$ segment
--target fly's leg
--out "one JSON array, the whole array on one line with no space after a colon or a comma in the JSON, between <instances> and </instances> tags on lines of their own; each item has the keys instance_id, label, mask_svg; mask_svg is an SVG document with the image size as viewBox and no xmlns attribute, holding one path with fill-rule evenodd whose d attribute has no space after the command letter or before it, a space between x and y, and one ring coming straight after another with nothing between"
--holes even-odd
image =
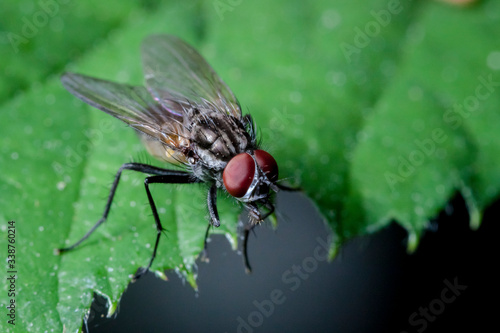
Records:
<instances>
[{"instance_id":1,"label":"fly's leg","mask_svg":"<svg viewBox=\"0 0 500 333\"><path fill-rule=\"evenodd\" d=\"M218 213L216 204L217 188L215 184L213 184L210 188L208 194L207 200L208 208L210 216L210 224L214 226L215 227L219 227L220 225L220 221Z\"/></svg>"},{"instance_id":2,"label":"fly's leg","mask_svg":"<svg viewBox=\"0 0 500 333\"><path fill-rule=\"evenodd\" d=\"M137 163L125 163L120 167L115 176L105 208L101 218L99 220L82 238L75 243L67 247L58 249L56 250L58 254L69 251L77 247L91 235L99 226L105 222L110 211L111 205L119 183L121 175L124 170L130 170L148 174L158 175L173 174L185 173L181 171L175 171L159 168L145 164Z\"/></svg>"},{"instance_id":3,"label":"fly's leg","mask_svg":"<svg viewBox=\"0 0 500 333\"><path fill-rule=\"evenodd\" d=\"M208 238L210 227L214 226L215 227L220 227L220 221L217 209L216 202L217 188L214 183L210 188L208 193L207 200L208 208L210 217L210 221L207 227L204 240L204 248L201 257L203 261L208 262L207 240Z\"/></svg>"},{"instance_id":4,"label":"fly's leg","mask_svg":"<svg viewBox=\"0 0 500 333\"><path fill-rule=\"evenodd\" d=\"M151 176L146 178L144 182L145 187L148 199L155 221L157 231L157 235L153 252L149 263L146 268L139 268L137 272L134 277L134 279L138 279L149 270L156 256L157 251L161 234L165 230L162 226L159 217L154 200L149 189L149 185L154 183L171 184L183 184L196 182L192 178L190 174L182 171L171 171L171 174Z\"/></svg>"},{"instance_id":5,"label":"fly's leg","mask_svg":"<svg viewBox=\"0 0 500 333\"><path fill-rule=\"evenodd\" d=\"M73 250L89 237L99 226L105 222L110 211L113 199L115 194L123 171L126 170L130 170L163 177L167 177L172 180L170 183L187 183L198 182L190 178L190 174L183 171L169 170L152 166L150 165L139 163L124 163L116 173L104 211L101 218L97 222L80 240L69 246L64 248L56 249L56 253L59 254ZM147 185L146 188L148 192Z\"/></svg>"},{"instance_id":6,"label":"fly's leg","mask_svg":"<svg viewBox=\"0 0 500 333\"><path fill-rule=\"evenodd\" d=\"M244 231L243 251L243 257L244 261L245 271L248 275L252 270L250 265L249 262L247 248L249 235L251 230L253 230L257 224L252 222L252 223L246 225Z\"/></svg>"},{"instance_id":7,"label":"fly's leg","mask_svg":"<svg viewBox=\"0 0 500 333\"><path fill-rule=\"evenodd\" d=\"M264 220L273 213L275 209L274 205L267 201L263 204L268 210L263 216L258 208L256 204L252 204L248 205L250 219L250 223L246 225L244 231L243 252L243 256L245 268L246 273L251 273L251 267L249 263L248 254L247 247L248 249L248 241L249 235L255 226Z\"/></svg>"},{"instance_id":8,"label":"fly's leg","mask_svg":"<svg viewBox=\"0 0 500 333\"><path fill-rule=\"evenodd\" d=\"M211 225L213 224L209 223L206 230L204 240L204 246L200 257L202 262L209 262L208 252L207 247L208 249L208 241L207 241L210 229L213 226Z\"/></svg>"}]
</instances>

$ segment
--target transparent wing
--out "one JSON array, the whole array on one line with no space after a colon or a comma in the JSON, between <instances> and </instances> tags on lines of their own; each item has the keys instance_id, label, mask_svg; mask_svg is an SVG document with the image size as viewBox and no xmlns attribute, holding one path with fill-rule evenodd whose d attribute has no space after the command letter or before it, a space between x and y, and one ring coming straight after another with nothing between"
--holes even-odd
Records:
<instances>
[{"instance_id":1,"label":"transparent wing","mask_svg":"<svg viewBox=\"0 0 500 333\"><path fill-rule=\"evenodd\" d=\"M183 141L185 128L182 124L183 120L181 116L176 115L176 110L166 110L153 99L144 87L125 85L73 73L65 73L61 79L63 86L71 93L90 105L107 113L125 122L135 129L167 145L172 149L176 150L179 149L179 142ZM178 105L174 106L180 109L183 108Z\"/></svg>"},{"instance_id":2,"label":"transparent wing","mask_svg":"<svg viewBox=\"0 0 500 333\"><path fill-rule=\"evenodd\" d=\"M160 104L169 109L178 104L188 107L194 104L212 108L241 119L241 109L236 97L199 53L193 48L177 37L170 35L151 35L144 40L142 46L142 54L143 68L147 87L151 94Z\"/></svg>"}]
</instances>

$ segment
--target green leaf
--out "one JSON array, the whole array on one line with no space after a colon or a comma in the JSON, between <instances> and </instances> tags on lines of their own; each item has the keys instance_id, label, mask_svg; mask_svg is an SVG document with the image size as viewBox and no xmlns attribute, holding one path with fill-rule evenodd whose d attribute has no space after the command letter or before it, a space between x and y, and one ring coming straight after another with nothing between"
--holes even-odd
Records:
<instances>
[{"instance_id":1,"label":"green leaf","mask_svg":"<svg viewBox=\"0 0 500 333\"><path fill-rule=\"evenodd\" d=\"M360 192L362 199L360 204L367 217L362 225L357 226L360 231L377 229L394 219L406 227L416 241L428 224L429 218L435 215L456 191L461 191L468 202L471 212L473 225L477 227L478 219L476 209L483 210L498 194L499 183L497 170L492 170L498 161L498 137L494 132L495 124L499 124L500 95L498 89L500 85L499 41L500 31L497 26L500 15L485 15L497 4L486 2L481 6L461 9L430 3L422 6L406 36L398 62L398 71L379 98L359 135L361 139L354 152L352 167L352 191ZM416 244L410 243L410 248L414 248Z\"/></svg>"},{"instance_id":2,"label":"green leaf","mask_svg":"<svg viewBox=\"0 0 500 333\"><path fill-rule=\"evenodd\" d=\"M65 65L81 56L90 47L99 40L103 39L110 30L118 28L127 18L130 11L139 10L140 1L126 1L112 0L107 2L92 0L83 2L50 0L39 1L21 0L7 0L2 2L2 20L0 20L0 54L4 67L3 74L0 78L0 102L4 102L8 98L23 91L52 73L60 72ZM85 27L85 33L81 33L83 27Z\"/></svg>"},{"instance_id":3,"label":"green leaf","mask_svg":"<svg viewBox=\"0 0 500 333\"><path fill-rule=\"evenodd\" d=\"M95 1L79 4L59 4L59 11L15 54L6 33L22 31L23 17L30 19L41 9L30 2L8 2L3 13L17 20L0 20L2 29L0 53L8 68L0 82L0 125L2 132L0 139L0 227L7 236L8 221L16 221L16 331L78 331L96 291L109 300L112 312L136 269L148 263L157 234L144 191L143 176L128 171L123 175L108 221L75 251L56 257L52 250L78 240L101 216L114 174L122 164L134 159L163 166L147 157L135 134L122 123L78 101L62 88L58 77L68 62L72 71L120 82L138 84L142 82L139 48L142 38L153 33L173 33L195 45L237 95L245 111L251 112L261 132L264 148L277 157L281 176L294 185L300 185L318 208L333 231L332 256L343 241L357 235L374 232L395 220L409 231L409 248L413 250L430 220L458 190L465 196L472 214L472 226L478 225L482 211L498 194L500 174L497 170L500 143L495 131L499 123L500 13L498 1L483 1L473 6L459 8L437 2L395 1L309 1L231 1L220 0L158 5L131 1L115 6ZM206 188L202 185L153 186L153 192L166 233L152 268L161 277L165 269L175 269L195 287L195 261L202 248L207 223ZM236 225L241 208L234 201L221 196L219 202L222 224L217 232L225 234L236 247ZM3 309L10 301L5 283L0 298ZM1 332L14 332L14 328L3 319L0 323ZM7 237L1 237L0 248L7 249Z\"/></svg>"}]
</instances>

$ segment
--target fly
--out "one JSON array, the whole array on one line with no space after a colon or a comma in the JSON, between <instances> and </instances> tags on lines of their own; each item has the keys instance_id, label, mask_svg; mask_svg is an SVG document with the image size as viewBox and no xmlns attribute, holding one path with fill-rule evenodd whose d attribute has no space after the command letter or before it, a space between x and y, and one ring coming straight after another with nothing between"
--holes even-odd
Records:
<instances>
[{"instance_id":1,"label":"fly","mask_svg":"<svg viewBox=\"0 0 500 333\"><path fill-rule=\"evenodd\" d=\"M245 228L243 250L245 267L250 271L247 253L247 243L250 230L274 212L274 206L270 199L271 193L287 188L278 184L278 166L276 160L266 151L259 149L253 121L250 115L242 115L240 104L232 92L197 51L179 38L169 35L151 35L142 42L142 61L146 87L121 84L73 73L65 73L61 79L63 86L71 93L86 103L119 119L135 129L150 154L161 160L174 165L182 166L184 170L172 170L141 163L124 163L116 174L101 218L80 240L68 247L59 249L59 253L74 249L91 235L107 218L123 170L130 170L146 174L144 185L156 225L157 235L153 253L146 268L137 270L135 279L148 271L154 260L163 228L149 186L156 183L171 184L206 183L208 187L207 201L209 214L209 221L203 249L207 249L207 239L210 227L220 227L220 221L216 203L217 189L225 190L248 209L250 222Z\"/></svg>"}]
</instances>

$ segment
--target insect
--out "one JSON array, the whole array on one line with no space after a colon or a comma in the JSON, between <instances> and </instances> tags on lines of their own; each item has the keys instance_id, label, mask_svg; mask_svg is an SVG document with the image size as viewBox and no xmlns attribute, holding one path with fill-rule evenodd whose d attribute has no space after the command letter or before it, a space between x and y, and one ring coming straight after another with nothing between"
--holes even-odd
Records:
<instances>
[{"instance_id":1,"label":"insect","mask_svg":"<svg viewBox=\"0 0 500 333\"><path fill-rule=\"evenodd\" d=\"M71 93L88 104L119 119L135 129L150 154L168 163L182 166L184 170L171 170L140 163L126 163L121 166L115 176L102 217L80 240L68 247L59 249L59 253L74 249L91 235L107 218L122 172L128 170L147 174L144 183L147 196L156 225L157 235L153 252L147 268L137 270L136 279L148 271L154 261L163 228L149 186L156 183L171 184L206 183L208 187L207 201L209 216L209 222L205 236L205 252L210 227L220 227L220 222L216 202L217 189L221 189L242 203L248 210L250 223L245 227L243 249L245 267L250 271L247 250L249 231L273 212L274 208L270 198L271 194L287 187L278 184L278 166L276 160L267 152L259 148L254 124L250 115L242 115L240 104L229 88L195 49L173 35L153 35L144 39L141 50L146 87L121 84L73 73L65 73L61 79L63 86Z\"/></svg>"}]
</instances>

